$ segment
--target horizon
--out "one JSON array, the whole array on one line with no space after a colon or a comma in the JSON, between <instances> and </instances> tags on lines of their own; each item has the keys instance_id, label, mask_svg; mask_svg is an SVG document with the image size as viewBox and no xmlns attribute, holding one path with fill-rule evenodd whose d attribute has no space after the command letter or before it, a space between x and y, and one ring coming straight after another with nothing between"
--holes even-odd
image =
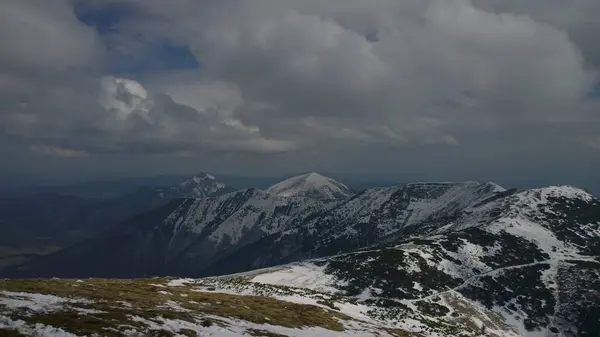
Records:
<instances>
[{"instance_id":1,"label":"horizon","mask_svg":"<svg viewBox=\"0 0 600 337\"><path fill-rule=\"evenodd\" d=\"M217 172L210 172L206 170L196 170L195 173L188 172L122 176L98 178L91 178L79 180L51 182L36 182L23 183L17 182L12 185L7 185L0 189L5 191L16 190L56 189L76 187L106 185L125 182L130 182L131 190L141 187L163 187L172 185L200 174L209 174L215 177L217 181L226 182L232 180L237 181L231 187L244 189L252 187L263 189L282 181L307 174L314 173L333 179L346 185L351 188L361 188L386 187L407 184L430 183L463 183L467 182L486 183L494 183L506 189L515 188L520 190L558 186L572 186L587 191L595 196L600 196L600 184L585 185L567 182L546 183L542 181L535 182L529 181L516 181L505 183L490 179L437 179L422 180L414 179L410 180L390 174L386 175L377 174L373 175L361 173L325 172L312 171L292 172L286 174L268 175L244 175L229 173L222 174ZM165 179L169 182L164 183Z\"/></svg>"}]
</instances>

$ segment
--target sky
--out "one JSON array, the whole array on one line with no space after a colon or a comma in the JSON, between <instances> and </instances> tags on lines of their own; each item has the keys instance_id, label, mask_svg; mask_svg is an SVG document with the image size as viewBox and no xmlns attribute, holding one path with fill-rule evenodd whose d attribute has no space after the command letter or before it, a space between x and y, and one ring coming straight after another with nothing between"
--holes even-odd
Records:
<instances>
[{"instance_id":1,"label":"sky","mask_svg":"<svg viewBox=\"0 0 600 337\"><path fill-rule=\"evenodd\" d=\"M599 0L249 0L0 0L0 183L57 181L200 171L259 176L315 171L393 178L402 181L445 180L489 180L510 184L575 184L600 189L597 175L600 158L600 6Z\"/></svg>"}]
</instances>

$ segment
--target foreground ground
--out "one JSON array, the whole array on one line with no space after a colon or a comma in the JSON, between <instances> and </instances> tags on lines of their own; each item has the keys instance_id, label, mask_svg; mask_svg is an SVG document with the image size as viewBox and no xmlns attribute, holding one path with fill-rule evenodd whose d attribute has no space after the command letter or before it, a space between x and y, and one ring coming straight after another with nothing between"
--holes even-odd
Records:
<instances>
[{"instance_id":1,"label":"foreground ground","mask_svg":"<svg viewBox=\"0 0 600 337\"><path fill-rule=\"evenodd\" d=\"M346 310L335 307L329 296L315 292L311 295L294 296L292 288L253 284L266 290L279 292L288 296L258 296L220 291L207 283L167 279L113 280L103 279L64 280L59 279L32 279L28 280L0 280L0 336L160 336L336 336L418 336L418 334L383 326L354 310ZM245 281L240 278L228 280L239 285Z\"/></svg>"}]
</instances>

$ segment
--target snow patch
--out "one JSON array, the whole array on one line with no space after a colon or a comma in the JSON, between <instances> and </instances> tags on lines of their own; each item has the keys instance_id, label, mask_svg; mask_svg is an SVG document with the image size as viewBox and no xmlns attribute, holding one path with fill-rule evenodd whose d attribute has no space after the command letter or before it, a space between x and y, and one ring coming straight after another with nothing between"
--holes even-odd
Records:
<instances>
[{"instance_id":1,"label":"snow patch","mask_svg":"<svg viewBox=\"0 0 600 337\"><path fill-rule=\"evenodd\" d=\"M343 286L337 278L324 272L325 267L321 267L308 263L286 266L282 268L261 273L250 279L250 281L260 283L276 285L302 288L329 293L336 293L340 291L334 285Z\"/></svg>"},{"instance_id":2,"label":"snow patch","mask_svg":"<svg viewBox=\"0 0 600 337\"><path fill-rule=\"evenodd\" d=\"M32 293L1 291L0 294L0 306L4 306L9 309L27 309L36 312L50 312L62 309L70 303L87 304L93 303L92 301L81 299L74 299L59 297L58 296Z\"/></svg>"},{"instance_id":3,"label":"snow patch","mask_svg":"<svg viewBox=\"0 0 600 337\"><path fill-rule=\"evenodd\" d=\"M314 197L318 199L338 199L347 197L353 194L351 190L345 185L331 178L315 173L306 174L290 178L274 185L268 188L266 191L282 197Z\"/></svg>"}]
</instances>

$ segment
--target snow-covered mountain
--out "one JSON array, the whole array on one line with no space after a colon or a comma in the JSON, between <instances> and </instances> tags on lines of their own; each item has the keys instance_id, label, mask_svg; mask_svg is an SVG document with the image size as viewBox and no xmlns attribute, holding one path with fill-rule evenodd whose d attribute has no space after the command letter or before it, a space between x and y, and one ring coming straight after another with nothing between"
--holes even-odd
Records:
<instances>
[{"instance_id":1,"label":"snow-covered mountain","mask_svg":"<svg viewBox=\"0 0 600 337\"><path fill-rule=\"evenodd\" d=\"M224 260L207 268L203 275L226 274L235 272L244 268L249 269L260 268L308 258L337 254L412 236L457 229L476 223L484 223L498 214L502 205L499 199L515 191L507 191L492 183L464 182L466 183L414 183L385 188L368 189L352 197L332 205L322 212L313 214L300 224L285 231L280 231L242 248L237 252L231 254Z\"/></svg>"},{"instance_id":2,"label":"snow-covered mountain","mask_svg":"<svg viewBox=\"0 0 600 337\"><path fill-rule=\"evenodd\" d=\"M280 195L255 189L248 189L209 198L177 200L118 225L104 235L25 265L24 275L71 276L110 276L131 277L151 274L193 276L223 274L279 264L306 258L337 254L417 233L428 233L452 222L460 224L474 217L480 222L493 215L484 202L505 192L495 184L463 183L422 183L367 190L355 196L335 201L305 196Z\"/></svg>"},{"instance_id":3,"label":"snow-covered mountain","mask_svg":"<svg viewBox=\"0 0 600 337\"><path fill-rule=\"evenodd\" d=\"M114 227L107 233L35 261L23 267L24 276L60 275L65 276L81 276L86 275L103 276L136 277L150 274L169 275L197 275L208 265L217 264L219 260L236 252L241 248L255 243L265 237L300 226L311 216L325 211L331 207L328 203L311 198L293 197L282 197L257 189L251 188L213 197L175 200L163 206L133 218L129 221Z\"/></svg>"},{"instance_id":4,"label":"snow-covered mountain","mask_svg":"<svg viewBox=\"0 0 600 337\"><path fill-rule=\"evenodd\" d=\"M201 172L185 180L174 186L163 187L155 189L153 192L163 199L188 198L203 198L219 194L221 194L232 190L227 188L226 184L218 180L212 175L207 173Z\"/></svg>"},{"instance_id":5,"label":"snow-covered mountain","mask_svg":"<svg viewBox=\"0 0 600 337\"><path fill-rule=\"evenodd\" d=\"M305 197L314 198L322 200L328 200L343 199L354 194L347 186L331 178L315 173L308 173L287 179L268 188L266 191L283 197Z\"/></svg>"},{"instance_id":6,"label":"snow-covered mountain","mask_svg":"<svg viewBox=\"0 0 600 337\"><path fill-rule=\"evenodd\" d=\"M336 335L387 336L549 336L554 337L595 336L600 329L600 201L577 187L560 186L520 191L504 189L493 183L419 183L367 190L351 197L334 202L307 197L288 197L254 189L249 189L210 198L181 200L144 214L98 238L40 259L12 272L22 276L119 276L170 275L199 276L237 274L199 279L171 281L167 286L184 287L179 289L156 289L161 294L218 294L267 296L278 300L312 305L335 312L344 317L344 330ZM272 328L261 324L260 328L277 334ZM302 335L299 331L286 330L285 334ZM249 322L227 323L240 324L247 330ZM160 284L161 280L151 280L152 285ZM235 313L245 311L242 305Z\"/></svg>"},{"instance_id":7,"label":"snow-covered mountain","mask_svg":"<svg viewBox=\"0 0 600 337\"><path fill-rule=\"evenodd\" d=\"M524 191L486 203L486 208L499 210L491 217L478 218L484 221L458 221L424 235L398 240L370 249L248 272L230 276L193 281L228 293L265 294L262 284L294 289L295 296L309 299L328 294L326 304L341 311L364 315L384 326L393 327L423 336L475 336L480 335L501 337L516 336L595 336L600 330L600 201L581 190L567 186L562 186Z\"/></svg>"}]
</instances>

